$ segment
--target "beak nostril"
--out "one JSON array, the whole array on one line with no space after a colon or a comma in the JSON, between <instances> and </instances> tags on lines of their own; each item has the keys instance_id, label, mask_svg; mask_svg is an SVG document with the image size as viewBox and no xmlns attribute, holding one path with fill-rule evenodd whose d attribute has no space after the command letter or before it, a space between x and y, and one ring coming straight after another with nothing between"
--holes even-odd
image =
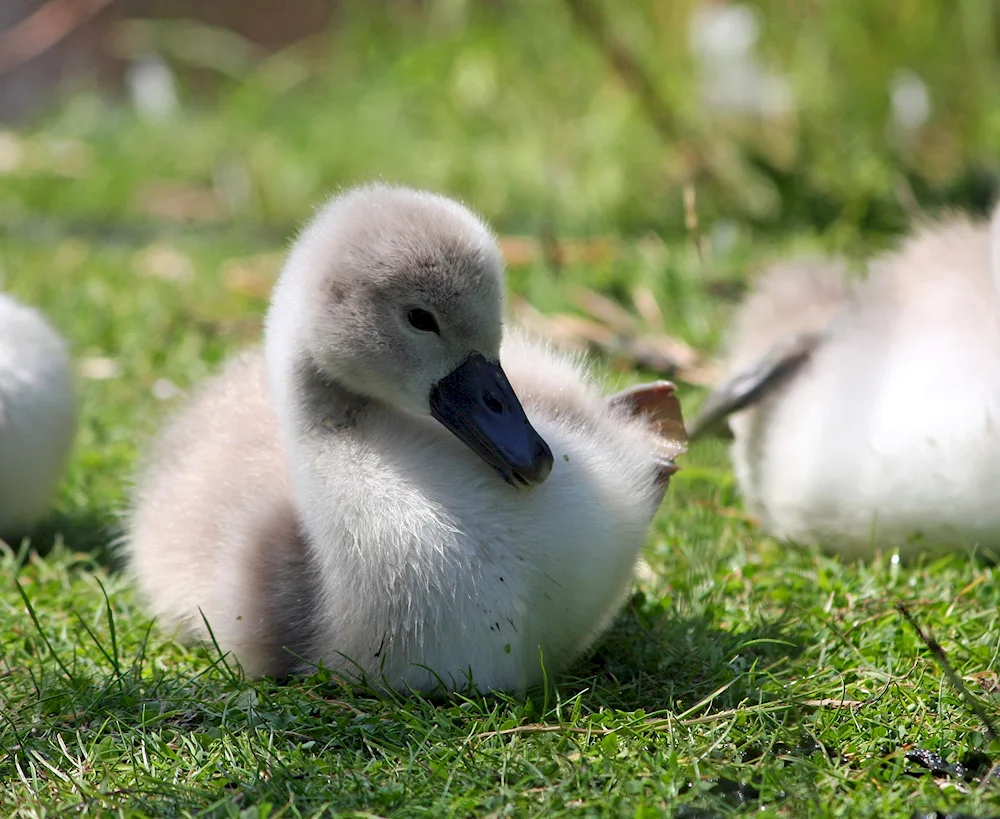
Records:
<instances>
[{"instance_id":1,"label":"beak nostril","mask_svg":"<svg viewBox=\"0 0 1000 819\"><path fill-rule=\"evenodd\" d=\"M430 393L431 415L453 433L498 474L503 480L512 485L535 486L545 481L551 472L553 461L551 450L531 425L517 396L498 363L492 363L480 354L472 352L466 360L434 385Z\"/></svg>"},{"instance_id":2,"label":"beak nostril","mask_svg":"<svg viewBox=\"0 0 1000 819\"><path fill-rule=\"evenodd\" d=\"M488 391L483 391L483 401L485 405L489 410L498 415L503 412L503 406L502 402Z\"/></svg>"}]
</instances>

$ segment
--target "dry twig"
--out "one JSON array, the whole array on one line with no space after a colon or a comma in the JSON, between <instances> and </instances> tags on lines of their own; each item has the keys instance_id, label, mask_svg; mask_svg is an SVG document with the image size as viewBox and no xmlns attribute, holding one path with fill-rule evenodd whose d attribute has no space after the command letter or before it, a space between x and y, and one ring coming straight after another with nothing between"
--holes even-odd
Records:
<instances>
[{"instance_id":1,"label":"dry twig","mask_svg":"<svg viewBox=\"0 0 1000 819\"><path fill-rule=\"evenodd\" d=\"M663 316L651 292L643 288L635 290L632 297L643 322L615 302L591 290L580 287L573 294L573 301L585 315L556 314L544 315L519 297L511 300L512 311L520 323L530 331L548 338L557 346L576 352L596 351L617 362L653 371L670 378L701 386L714 385L719 379L718 367L684 342L661 332Z\"/></svg>"},{"instance_id":2,"label":"dry twig","mask_svg":"<svg viewBox=\"0 0 1000 819\"><path fill-rule=\"evenodd\" d=\"M664 139L672 142L679 141L684 137L683 130L675 120L669 108L660 95L651 77L636 57L625 44L616 38L598 5L590 0L564 0L578 26L587 33L623 81L636 95L653 125Z\"/></svg>"},{"instance_id":3,"label":"dry twig","mask_svg":"<svg viewBox=\"0 0 1000 819\"><path fill-rule=\"evenodd\" d=\"M50 0L29 16L4 32L0 32L0 74L8 72L42 54L81 26L114 1L112 0Z\"/></svg>"},{"instance_id":4,"label":"dry twig","mask_svg":"<svg viewBox=\"0 0 1000 819\"><path fill-rule=\"evenodd\" d=\"M923 630L905 604L900 602L896 604L896 608L913 628L921 640L930 651L952 685L960 694L970 709L977 717L984 728L984 732L988 740L995 740L1000 738L992 720L986 712L979 700L974 697L960 678L948 659L946 653L931 633Z\"/></svg>"}]
</instances>

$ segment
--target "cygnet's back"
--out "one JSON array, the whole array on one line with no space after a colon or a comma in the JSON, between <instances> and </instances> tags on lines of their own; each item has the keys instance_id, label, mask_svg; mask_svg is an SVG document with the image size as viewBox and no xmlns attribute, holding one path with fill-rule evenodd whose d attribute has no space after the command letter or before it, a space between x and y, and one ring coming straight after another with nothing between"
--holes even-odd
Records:
<instances>
[{"instance_id":1,"label":"cygnet's back","mask_svg":"<svg viewBox=\"0 0 1000 819\"><path fill-rule=\"evenodd\" d=\"M476 218L450 200L399 189L372 186L335 199L298 239L276 289L268 317L266 356L248 352L206 385L162 436L137 487L127 549L136 579L162 622L205 638L204 615L217 642L253 674L283 674L322 661L326 666L397 688L462 688L470 681L482 688L520 688L541 680L540 654L549 673L556 673L586 649L607 625L629 587L638 552L666 485L655 433L627 399L602 399L579 364L517 334L505 336L500 356L501 264L491 236Z\"/></svg>"},{"instance_id":2,"label":"cygnet's back","mask_svg":"<svg viewBox=\"0 0 1000 819\"><path fill-rule=\"evenodd\" d=\"M307 565L277 423L270 403L263 355L251 351L232 360L215 379L202 386L145 457L148 465L134 492L130 565L156 615L190 635L202 634L206 617L217 640L235 653L249 670L264 670L280 676L292 669L295 659L283 646L298 654L308 651L308 618L302 614L316 604L310 583L314 572ZM239 609L238 621L227 616Z\"/></svg>"}]
</instances>

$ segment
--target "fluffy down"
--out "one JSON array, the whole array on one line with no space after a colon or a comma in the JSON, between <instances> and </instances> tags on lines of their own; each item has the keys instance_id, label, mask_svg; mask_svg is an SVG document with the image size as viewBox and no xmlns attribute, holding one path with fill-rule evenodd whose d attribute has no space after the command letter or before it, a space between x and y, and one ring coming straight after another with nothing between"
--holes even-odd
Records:
<instances>
[{"instance_id":1,"label":"fluffy down","mask_svg":"<svg viewBox=\"0 0 1000 819\"><path fill-rule=\"evenodd\" d=\"M958 216L937 224L924 223L897 251L872 261L865 279L849 287L838 263L801 265L793 262L761 279L736 319L730 347L731 374L750 364L783 334L818 330L819 338L807 360L752 407L731 417L734 468L748 507L771 533L783 538L823 546L849 556L868 555L874 548L897 549L905 557L940 549L1000 546L1000 507L995 489L1000 483L1000 217L998 210L989 227Z\"/></svg>"},{"instance_id":2,"label":"fluffy down","mask_svg":"<svg viewBox=\"0 0 1000 819\"><path fill-rule=\"evenodd\" d=\"M580 364L518 334L502 334L502 266L492 235L476 217L449 199L375 185L336 197L297 239L271 301L264 352L250 352L228 364L165 429L137 484L126 547L133 574L162 625L201 640L211 635L252 674L286 675L322 664L344 674L400 690L521 689L565 668L600 636L628 591L645 532L665 489L655 433L645 419L602 397ZM504 483L485 460L431 415L430 394L472 353L500 363L533 428L550 446L555 464L544 481L528 488ZM415 329L409 318L416 307L435 317Z\"/></svg>"}]
</instances>

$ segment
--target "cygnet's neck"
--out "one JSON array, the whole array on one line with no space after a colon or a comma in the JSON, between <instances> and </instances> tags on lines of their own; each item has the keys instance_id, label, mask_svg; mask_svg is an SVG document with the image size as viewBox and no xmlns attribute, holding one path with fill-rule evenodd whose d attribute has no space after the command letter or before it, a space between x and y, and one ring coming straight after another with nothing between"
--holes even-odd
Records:
<instances>
[{"instance_id":1,"label":"cygnet's neck","mask_svg":"<svg viewBox=\"0 0 1000 819\"><path fill-rule=\"evenodd\" d=\"M324 375L308 352L302 334L307 325L298 294L286 281L278 281L267 316L264 347L268 384L273 407L278 418L286 451L290 452L309 439L343 430L353 426L357 417L371 401Z\"/></svg>"},{"instance_id":2,"label":"cygnet's neck","mask_svg":"<svg viewBox=\"0 0 1000 819\"><path fill-rule=\"evenodd\" d=\"M348 430L355 425L359 416L372 401L351 391L339 383L326 377L304 352L297 361L292 374L292 381L286 396L290 396L290 420L301 434L320 435Z\"/></svg>"}]
</instances>

